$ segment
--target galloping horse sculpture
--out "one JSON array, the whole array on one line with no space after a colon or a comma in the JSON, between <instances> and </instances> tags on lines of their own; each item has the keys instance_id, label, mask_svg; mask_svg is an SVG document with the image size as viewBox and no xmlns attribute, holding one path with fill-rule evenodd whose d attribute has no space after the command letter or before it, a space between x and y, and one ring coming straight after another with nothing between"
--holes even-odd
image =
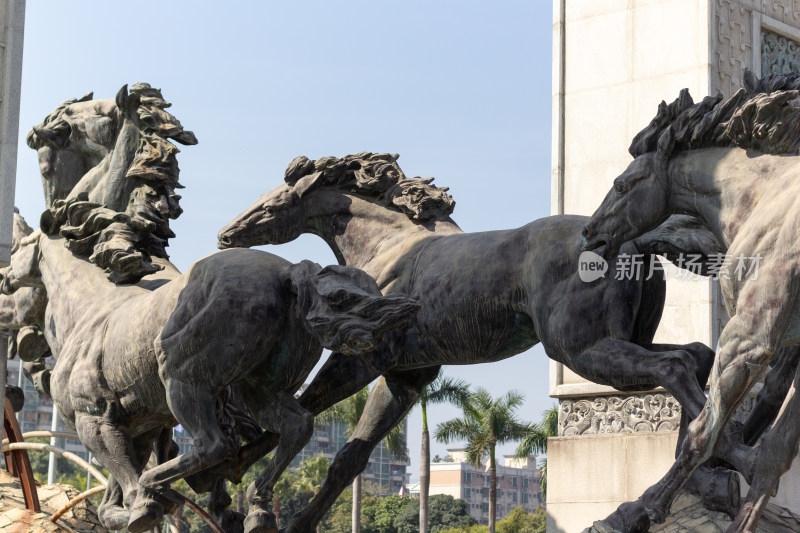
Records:
<instances>
[{"instance_id":1,"label":"galloping horse sculpture","mask_svg":"<svg viewBox=\"0 0 800 533\"><path fill-rule=\"evenodd\" d=\"M287 167L285 183L267 193L219 232L219 244L222 248L286 243L307 232L323 237L341 263L360 268L375 278L385 295L398 291L419 297L422 307L409 326L403 343L366 359L333 354L299 401L310 412L316 413L381 375L354 435L338 454L317 497L295 520L288 531L310 532L341 491L364 466L373 447L412 407L419 391L437 375L441 364L481 364L510 357L541 341L548 355L589 380L628 391L645 390L660 384L676 396L691 417L699 414L706 399L702 391L714 352L702 344L678 345L653 344L653 338L664 304L665 284L661 274L644 281L609 278L585 284L578 275L578 258L585 217L564 216L541 219L515 230L464 234L449 216L454 201L428 180L406 178L391 154L362 153L341 158L296 159ZM709 233L695 230L685 219L675 219L672 231L665 228L626 246L629 253L662 254L680 250L719 251ZM721 508L732 509L738 501L736 475L721 474ZM729 462L743 466L747 454L733 445L719 451Z\"/></svg>"},{"instance_id":2,"label":"galloping horse sculpture","mask_svg":"<svg viewBox=\"0 0 800 533\"><path fill-rule=\"evenodd\" d=\"M639 524L663 521L678 490L696 468L710 457L733 411L782 349L795 348L800 338L800 305L797 296L800 285L800 203L799 149L800 145L800 78L796 75L770 76L758 81L748 70L745 75L745 87L724 102L719 95L694 104L686 89L669 107L663 101L653 122L634 138L630 151L635 159L618 179L583 231L584 249L594 249L612 258L624 242L652 229L673 213L686 213L698 217L728 249L728 259L749 258L744 271L720 279L723 296L731 319L720 335L718 351L712 371L709 398L700 416L693 421L676 463L659 483L647 490L637 502L625 504L606 520L611 525L626 532L645 530ZM759 518L782 473L788 469L797 451L800 437L800 373L796 374L778 419L756 447L755 475L743 506L728 532L754 532Z\"/></svg>"},{"instance_id":3,"label":"galloping horse sculpture","mask_svg":"<svg viewBox=\"0 0 800 533\"><path fill-rule=\"evenodd\" d=\"M41 163L52 204L42 217L43 230L24 239L2 281L7 288L34 286L46 289L45 336L57 360L51 376L51 393L61 414L75 426L83 443L112 473L110 485L122 493L107 496L100 510L105 526L142 532L159 523L164 511L177 503L168 486L179 478L198 473L239 452L241 428L236 414L240 403L248 411L239 417L247 423L251 417L279 438L277 452L257 481L254 505L244 524L247 532L260 533L274 530L275 522L268 504L276 478L312 435L314 417L301 407L293 396L321 355L323 346L349 355L377 349L386 333L402 324L420 307L413 299L399 294L382 296L373 279L355 268L336 266L324 268L308 261L293 265L265 251L240 250L217 253L198 262L182 275L167 261L164 247L171 234L167 221L178 215L176 150L165 138L196 142L169 113L159 91L139 83L110 101L75 101L62 106L28 137L45 163L92 152L86 172L66 194L64 184L77 181L74 173L62 174ZM194 451L171 458L166 430L179 423L194 437ZM158 440L161 464L143 473L142 466ZM113 281L137 283L121 286L105 278L104 269ZM258 427L244 438L257 439Z\"/></svg>"}]
</instances>

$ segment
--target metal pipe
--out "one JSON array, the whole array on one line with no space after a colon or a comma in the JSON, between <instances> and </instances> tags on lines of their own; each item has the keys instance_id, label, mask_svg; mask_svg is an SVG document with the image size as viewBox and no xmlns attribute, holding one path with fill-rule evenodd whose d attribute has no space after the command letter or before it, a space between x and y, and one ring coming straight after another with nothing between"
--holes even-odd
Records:
<instances>
[{"instance_id":1,"label":"metal pipe","mask_svg":"<svg viewBox=\"0 0 800 533\"><path fill-rule=\"evenodd\" d=\"M83 459L75 454L47 444L39 443L22 442L20 443L12 443L4 445L0 449L3 452L15 450L36 450L50 452L61 456L76 463L83 468L89 471L103 485L107 484L107 480L103 474L93 466L88 463Z\"/></svg>"},{"instance_id":2,"label":"metal pipe","mask_svg":"<svg viewBox=\"0 0 800 533\"><path fill-rule=\"evenodd\" d=\"M49 456L47 484L52 486L56 481L56 453L51 452ZM58 413L55 404L53 402L51 421L51 432L56 432L58 428ZM50 446L55 447L57 444L56 437L51 436L50 442Z\"/></svg>"}]
</instances>

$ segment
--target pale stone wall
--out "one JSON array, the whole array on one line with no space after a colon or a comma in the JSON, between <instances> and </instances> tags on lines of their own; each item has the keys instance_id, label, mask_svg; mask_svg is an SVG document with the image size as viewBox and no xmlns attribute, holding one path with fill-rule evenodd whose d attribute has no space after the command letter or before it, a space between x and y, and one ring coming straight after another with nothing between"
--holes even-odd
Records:
<instances>
[{"instance_id":1,"label":"pale stone wall","mask_svg":"<svg viewBox=\"0 0 800 533\"><path fill-rule=\"evenodd\" d=\"M547 533L568 533L581 532L594 521L605 517L623 502L635 499L648 487L664 475L671 465L677 438L677 432L657 433L619 434L607 436L557 437L548 441Z\"/></svg>"},{"instance_id":2,"label":"pale stone wall","mask_svg":"<svg viewBox=\"0 0 800 533\"><path fill-rule=\"evenodd\" d=\"M562 16L559 0L555 0L554 54L560 53L562 40L565 53L562 72L557 69L554 78L554 143L552 212L590 215L599 205L614 180L632 160L627 150L634 135L650 122L661 99L674 99L682 88L688 87L693 95L704 96L710 89L710 0L603 0L581 0L565 2ZM685 281L670 279L664 317L655 340L674 343L703 342L713 344L712 288L709 281ZM567 369L553 365L551 395L558 397L612 392L609 388L590 385ZM563 58L556 56L553 64L560 65ZM680 28L680 38L675 38L675 28Z\"/></svg>"}]
</instances>

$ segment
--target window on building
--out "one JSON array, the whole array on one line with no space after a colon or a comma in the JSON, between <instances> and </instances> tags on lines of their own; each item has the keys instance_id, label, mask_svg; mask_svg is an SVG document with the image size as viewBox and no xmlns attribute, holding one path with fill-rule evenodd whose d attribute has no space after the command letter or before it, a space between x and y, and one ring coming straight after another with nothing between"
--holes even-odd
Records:
<instances>
[{"instance_id":1,"label":"window on building","mask_svg":"<svg viewBox=\"0 0 800 533\"><path fill-rule=\"evenodd\" d=\"M522 497L522 503L528 503L529 501L529 497L528 493L522 493L521 499Z\"/></svg>"},{"instance_id":2,"label":"window on building","mask_svg":"<svg viewBox=\"0 0 800 533\"><path fill-rule=\"evenodd\" d=\"M513 488L517 488L518 486L518 479L517 477L513 477L512 480L512 486Z\"/></svg>"},{"instance_id":3,"label":"window on building","mask_svg":"<svg viewBox=\"0 0 800 533\"><path fill-rule=\"evenodd\" d=\"M523 478L522 483L522 488L527 489L529 485L529 479L527 478Z\"/></svg>"},{"instance_id":4,"label":"window on building","mask_svg":"<svg viewBox=\"0 0 800 533\"><path fill-rule=\"evenodd\" d=\"M464 475L464 483L469 484L471 484L472 480L472 473L468 472L465 472Z\"/></svg>"},{"instance_id":5,"label":"window on building","mask_svg":"<svg viewBox=\"0 0 800 533\"><path fill-rule=\"evenodd\" d=\"M512 502L517 503L518 499L517 494L518 493L514 492L512 494Z\"/></svg>"}]
</instances>

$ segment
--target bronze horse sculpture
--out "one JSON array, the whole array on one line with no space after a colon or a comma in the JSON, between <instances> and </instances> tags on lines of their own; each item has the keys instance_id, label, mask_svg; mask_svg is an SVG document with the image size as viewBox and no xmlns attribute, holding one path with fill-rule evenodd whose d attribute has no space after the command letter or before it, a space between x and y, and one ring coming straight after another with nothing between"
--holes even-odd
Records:
<instances>
[{"instance_id":1,"label":"bronze horse sculpture","mask_svg":"<svg viewBox=\"0 0 800 533\"><path fill-rule=\"evenodd\" d=\"M42 229L23 240L2 283L8 288L35 286L47 290L44 334L57 360L49 385L59 412L75 426L84 445L112 472L110 490L100 510L105 525L137 532L152 528L176 502L168 485L189 474L197 474L240 451L242 426L253 418L279 440L277 452L258 480L259 496L270 494L275 480L310 437L314 419L293 397L322 353L322 346L353 354L376 349L387 332L403 324L419 307L413 299L397 294L382 297L373 279L355 268L334 266L323 269L310 261L293 265L269 253L246 250L217 253L198 262L182 275L168 262L164 248L171 233L167 221L179 215L176 150L165 138L196 142L164 108L168 106L159 91L140 83L111 100L69 102L55 111L28 138L43 162L69 160L64 151L94 152L85 168L63 175L41 163L52 204L42 217ZM275 517L258 497L243 526L251 533L273 531ZM179 422L194 439L194 451L175 457L170 449L169 429ZM142 468L156 442L160 464L144 473ZM245 440L258 439L260 431L257 426L244 433ZM68 193L65 188L85 169Z\"/></svg>"},{"instance_id":2,"label":"bronze horse sculpture","mask_svg":"<svg viewBox=\"0 0 800 533\"><path fill-rule=\"evenodd\" d=\"M60 413L75 427L83 444L109 469L123 492L127 509L108 509L103 522L116 527L127 525L131 532L145 531L160 522L164 507L174 505L168 487L173 481L206 468L237 452L240 444L233 421L226 417L224 388L235 383L249 411L261 425L280 435L278 450L263 475L268 489L312 434L314 417L298 405L294 394L318 360L323 346L353 354L374 349L383 333L407 319L419 305L403 295L381 296L373 280L357 269L335 266L324 269L308 261L295 265L265 252L240 250L215 254L196 263L183 275L153 291L135 286L119 287L105 279L101 270L66 250L63 239L36 232L12 258L11 274L15 284L45 287L48 298L45 333L57 359L51 378L51 393ZM163 429L180 423L194 439L195 449L142 473L142 467ZM274 516L258 508L244 523L248 531L267 531Z\"/></svg>"},{"instance_id":3,"label":"bronze horse sculpture","mask_svg":"<svg viewBox=\"0 0 800 533\"><path fill-rule=\"evenodd\" d=\"M719 96L706 98L695 105L685 89L669 107L663 101L652 123L635 137L629 150L635 159L617 180L583 231L584 249L598 251L612 258L625 242L657 226L672 213L684 213L696 216L726 246L729 261L748 260L745 270L719 280L731 320L722 331L711 377L709 396L700 416L692 422L677 461L663 479L645 492L637 502L625 504L605 520L621 531L645 531L648 521L663 521L678 490L697 467L710 458L736 406L782 352L796 353L800 334L800 307L796 297L800 282L798 204L798 150L800 146L800 76L777 75L758 80L747 70L744 88L725 101ZM800 443L800 395L800 373L796 373L777 420L753 450L755 475L746 498L728 532L754 532L762 512L782 473L788 469Z\"/></svg>"},{"instance_id":4,"label":"bronze horse sculpture","mask_svg":"<svg viewBox=\"0 0 800 533\"><path fill-rule=\"evenodd\" d=\"M419 298L422 308L410 322L402 343L392 345L396 350L370 354L369 359L333 354L299 401L310 412L317 413L381 375L356 431L331 465L328 477L315 499L295 520L287 531L300 532L312 530L344 487L364 468L371 449L411 408L419 391L437 375L441 365L484 363L513 356L541 341L548 356L590 380L628 391L646 390L660 384L673 394L692 418L700 412L705 401L703 387L714 353L701 343L677 346L652 343L664 303L665 280L659 275L647 280L604 279L585 284L578 276L578 258L585 217L564 216L541 219L515 230L464 234L449 216L453 206L452 198L428 180L406 178L391 154L361 153L341 158L295 159L286 170L285 183L268 192L219 232L220 248L286 243L307 232L324 238L341 263L360 268L375 278L384 295L399 291ZM693 250L708 253L719 251L708 232L694 230L685 217L626 246L629 253L660 254ZM722 501L715 504L731 513L739 500L736 474L706 472L706 489L715 484ZM731 463L743 467L747 451L734 443L719 452Z\"/></svg>"}]
</instances>

